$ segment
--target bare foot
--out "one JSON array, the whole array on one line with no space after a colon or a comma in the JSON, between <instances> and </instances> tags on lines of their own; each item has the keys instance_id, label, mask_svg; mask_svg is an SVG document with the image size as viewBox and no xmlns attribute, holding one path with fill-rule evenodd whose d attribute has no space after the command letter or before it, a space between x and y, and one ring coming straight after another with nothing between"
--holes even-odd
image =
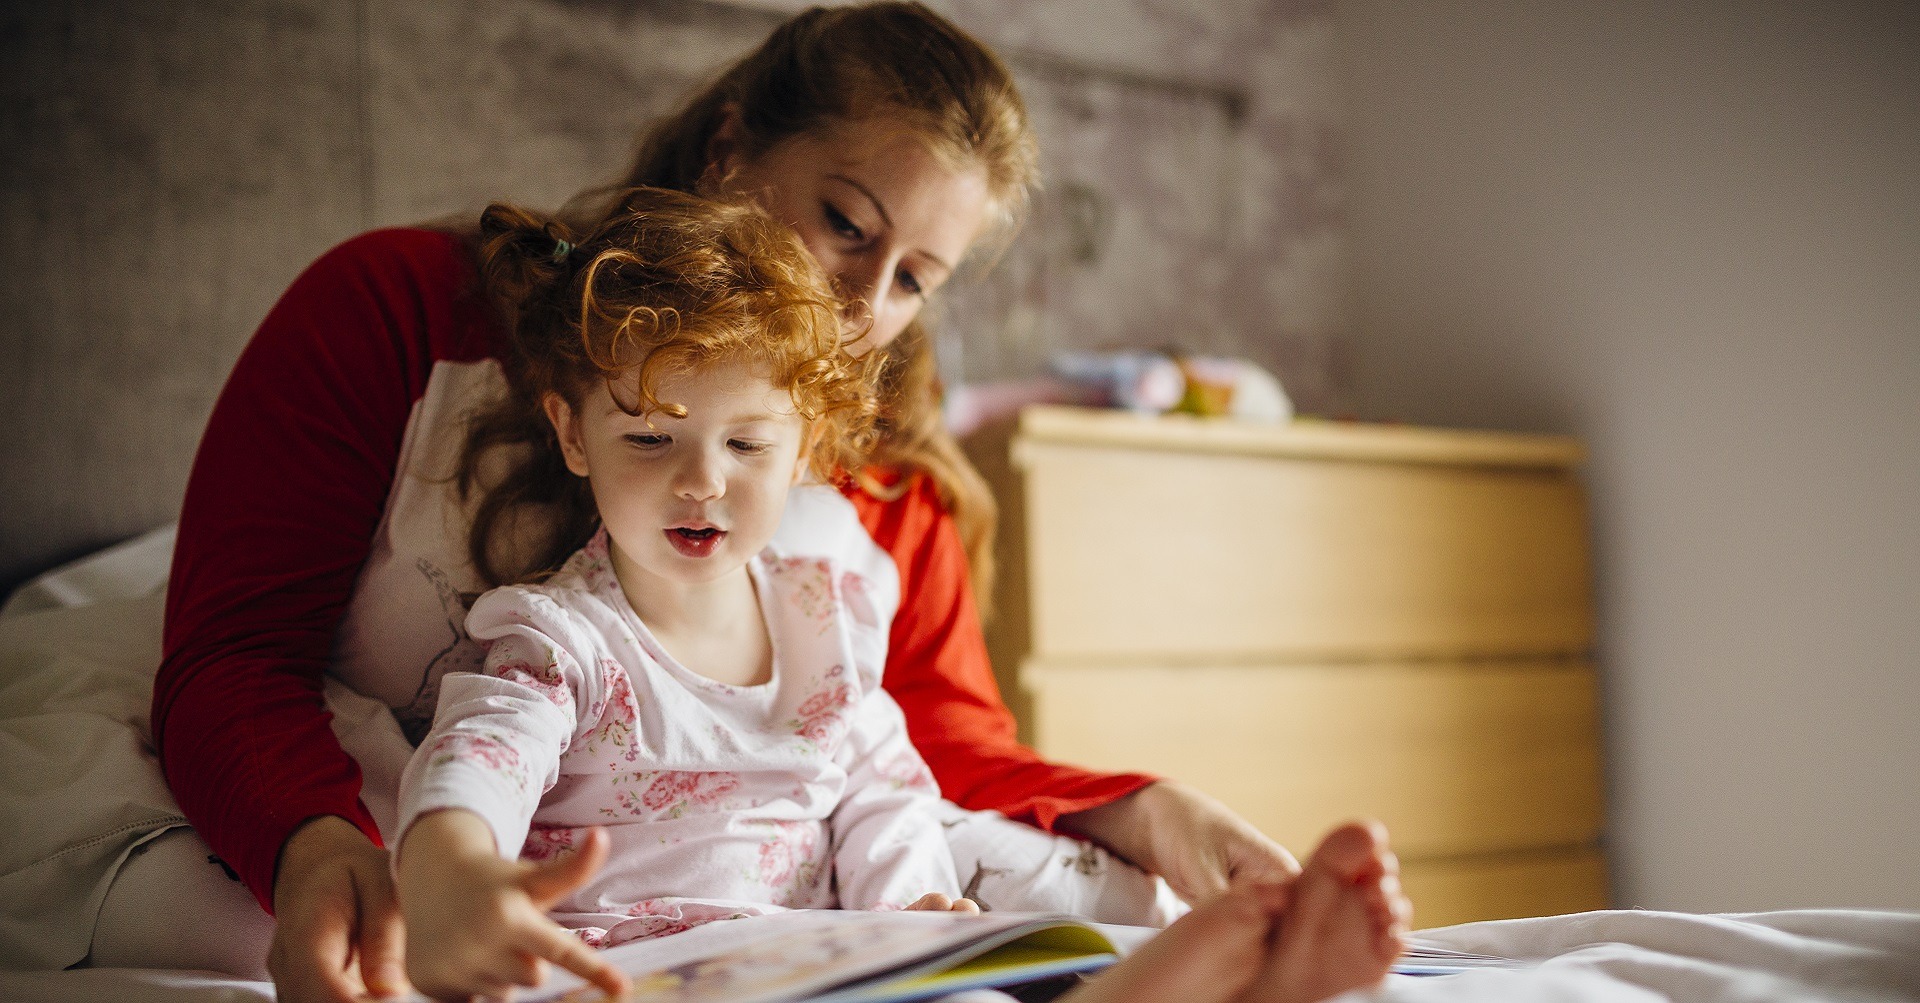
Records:
<instances>
[{"instance_id":1,"label":"bare foot","mask_svg":"<svg viewBox=\"0 0 1920 1003\"><path fill-rule=\"evenodd\" d=\"M1285 908L1291 889L1291 883L1236 889L1182 917L1127 958L1100 973L1061 999L1060 1003L1229 1003L1246 990L1266 959L1274 920Z\"/></svg>"},{"instance_id":2,"label":"bare foot","mask_svg":"<svg viewBox=\"0 0 1920 1003\"><path fill-rule=\"evenodd\" d=\"M904 908L908 911L921 911L952 912L976 915L982 913L978 902L968 898L950 899L942 893L928 893Z\"/></svg>"},{"instance_id":3,"label":"bare foot","mask_svg":"<svg viewBox=\"0 0 1920 1003\"><path fill-rule=\"evenodd\" d=\"M1257 978L1238 1003L1309 1003L1380 983L1401 950L1411 917L1411 906L1399 886L1397 859L1388 848L1386 829L1377 823L1350 823L1331 832L1311 856L1293 887L1291 901L1279 919L1272 947Z\"/></svg>"}]
</instances>

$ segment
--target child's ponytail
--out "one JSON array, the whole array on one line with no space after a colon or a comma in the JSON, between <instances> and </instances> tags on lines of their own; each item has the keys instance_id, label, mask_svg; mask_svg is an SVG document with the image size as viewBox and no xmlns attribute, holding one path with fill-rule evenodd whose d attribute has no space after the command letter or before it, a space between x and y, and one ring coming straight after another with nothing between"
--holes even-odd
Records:
<instances>
[{"instance_id":1,"label":"child's ponytail","mask_svg":"<svg viewBox=\"0 0 1920 1003\"><path fill-rule=\"evenodd\" d=\"M510 396L472 416L455 479L463 500L480 493L468 539L469 558L482 581L491 586L534 577L557 566L557 559L585 543L597 525L596 510L585 482L570 474L540 400L555 381L554 345L541 343L553 335L564 312L561 301L572 277L575 234L562 222L508 203L493 203L482 214L478 230L477 258L484 286L509 333L513 352L507 360ZM483 459L499 450L506 468L497 481L483 487L480 482Z\"/></svg>"}]
</instances>

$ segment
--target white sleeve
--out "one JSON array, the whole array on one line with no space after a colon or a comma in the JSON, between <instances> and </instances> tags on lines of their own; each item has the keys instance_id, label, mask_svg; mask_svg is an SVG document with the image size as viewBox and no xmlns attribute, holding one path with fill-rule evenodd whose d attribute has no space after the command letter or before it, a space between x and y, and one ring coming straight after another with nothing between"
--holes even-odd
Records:
<instances>
[{"instance_id":1,"label":"white sleeve","mask_svg":"<svg viewBox=\"0 0 1920 1003\"><path fill-rule=\"evenodd\" d=\"M847 788L831 818L835 870L842 909L900 908L933 891L957 898L960 884L936 806L940 797L934 777L908 739L903 713L891 697L876 686L865 696L853 716L852 727L835 758L848 773Z\"/></svg>"},{"instance_id":2,"label":"white sleeve","mask_svg":"<svg viewBox=\"0 0 1920 1003\"><path fill-rule=\"evenodd\" d=\"M550 597L521 588L491 590L476 603L467 623L471 636L489 643L482 673L450 672L443 679L433 727L410 760L401 780L397 848L409 827L423 814L447 808L465 808L488 822L501 857L516 860L541 797L557 781L559 759L579 732L594 724L592 717L582 721L582 710L593 711L603 684L583 667L600 665L589 631L580 629Z\"/></svg>"}]
</instances>

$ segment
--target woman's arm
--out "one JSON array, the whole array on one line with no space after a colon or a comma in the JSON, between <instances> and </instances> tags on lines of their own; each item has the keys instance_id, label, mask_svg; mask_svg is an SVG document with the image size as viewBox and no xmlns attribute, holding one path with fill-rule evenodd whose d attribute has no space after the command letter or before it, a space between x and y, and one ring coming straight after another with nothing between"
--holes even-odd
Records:
<instances>
[{"instance_id":1,"label":"woman's arm","mask_svg":"<svg viewBox=\"0 0 1920 1003\"><path fill-rule=\"evenodd\" d=\"M847 491L871 537L895 559L902 595L891 629L883 684L905 714L910 738L930 766L946 797L971 810L994 810L1052 832L1059 817L1112 802L1153 782L1149 775L1104 773L1048 762L1017 740L1014 718L1003 702L990 663L969 580L964 546L930 479L915 474L899 498L885 502L855 488Z\"/></svg>"},{"instance_id":2,"label":"woman's arm","mask_svg":"<svg viewBox=\"0 0 1920 1003\"><path fill-rule=\"evenodd\" d=\"M388 326L378 267L361 239L331 251L297 279L267 317L237 362L209 420L188 482L168 591L163 661L156 678L152 718L161 764L186 816L270 910L277 857L292 832L312 817L335 816L350 822L377 845L378 831L359 798L360 772L332 735L321 697L322 679L337 628L374 535L394 473L416 381Z\"/></svg>"},{"instance_id":3,"label":"woman's arm","mask_svg":"<svg viewBox=\"0 0 1920 1003\"><path fill-rule=\"evenodd\" d=\"M359 800L360 774L330 729L319 691L334 635L382 514L410 411L436 362L473 337L472 268L455 238L425 231L383 231L350 240L321 258L288 289L243 352L210 418L189 480L169 587L163 662L156 677L151 720L162 766L182 809L204 838L279 919L270 965L285 1000L348 1000L360 992L401 990L397 907L375 824Z\"/></svg>"},{"instance_id":4,"label":"woman's arm","mask_svg":"<svg viewBox=\"0 0 1920 1003\"><path fill-rule=\"evenodd\" d=\"M892 627L884 684L906 714L910 736L951 800L971 809L992 809L1046 829L1089 838L1168 880L1174 890L1193 903L1212 898L1235 880L1288 877L1299 869L1292 855L1223 805L1191 787L1141 774L1110 774L1050 762L1017 741L1014 719L1001 698L987 653L959 536L928 479L920 477L895 502L880 502L863 493L850 494L869 532L894 558L901 577L901 602Z\"/></svg>"}]
</instances>

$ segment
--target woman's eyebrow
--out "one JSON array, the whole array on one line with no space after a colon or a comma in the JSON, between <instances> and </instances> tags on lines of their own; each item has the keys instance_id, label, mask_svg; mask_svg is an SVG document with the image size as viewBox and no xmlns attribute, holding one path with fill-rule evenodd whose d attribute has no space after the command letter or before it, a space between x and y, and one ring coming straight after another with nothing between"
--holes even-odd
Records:
<instances>
[{"instance_id":1,"label":"woman's eyebrow","mask_svg":"<svg viewBox=\"0 0 1920 1003\"><path fill-rule=\"evenodd\" d=\"M871 204L884 223L888 228L892 228L892 222L884 204L865 186L853 178L842 174L830 173L828 177L838 180L858 190Z\"/></svg>"},{"instance_id":2,"label":"woman's eyebrow","mask_svg":"<svg viewBox=\"0 0 1920 1003\"><path fill-rule=\"evenodd\" d=\"M868 188L852 177L836 173L828 173L827 177L841 181L860 192L871 204L887 228L891 229L893 225L885 206ZM954 271L954 266L932 253L921 250L919 253L950 274Z\"/></svg>"}]
</instances>

